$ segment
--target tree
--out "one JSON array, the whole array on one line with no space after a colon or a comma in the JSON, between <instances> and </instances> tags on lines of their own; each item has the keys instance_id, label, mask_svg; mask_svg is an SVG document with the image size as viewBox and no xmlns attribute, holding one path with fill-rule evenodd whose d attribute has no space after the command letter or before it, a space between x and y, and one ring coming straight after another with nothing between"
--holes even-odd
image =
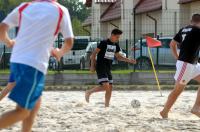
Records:
<instances>
[{"instance_id":1,"label":"tree","mask_svg":"<svg viewBox=\"0 0 200 132\"><path fill-rule=\"evenodd\" d=\"M84 35L88 35L88 33L83 30L82 23L89 15L90 14L90 10L81 2L78 1L80 0L58 0L58 2L68 8L72 21L73 31L76 36Z\"/></svg>"},{"instance_id":2,"label":"tree","mask_svg":"<svg viewBox=\"0 0 200 132\"><path fill-rule=\"evenodd\" d=\"M73 30L75 36L84 36L88 35L88 33L84 31L82 25L81 21L77 18L73 18L72 20L72 24Z\"/></svg>"},{"instance_id":3,"label":"tree","mask_svg":"<svg viewBox=\"0 0 200 132\"><path fill-rule=\"evenodd\" d=\"M81 2L78 1L80 0L58 0L58 2L65 6L66 7L67 7L72 18L72 19L75 18L76 18L82 22L87 18L90 12L90 10Z\"/></svg>"},{"instance_id":4,"label":"tree","mask_svg":"<svg viewBox=\"0 0 200 132\"><path fill-rule=\"evenodd\" d=\"M74 30L74 34L77 35L83 35L87 33L85 31L84 33L82 26L82 22L89 16L90 10L81 2L78 1L80 0L58 0L58 2L67 8L68 8L72 21L73 28ZM21 3L24 2L31 1L33 0L0 0L0 20L4 20L2 19L6 16L4 15L7 14L13 9Z\"/></svg>"},{"instance_id":5,"label":"tree","mask_svg":"<svg viewBox=\"0 0 200 132\"><path fill-rule=\"evenodd\" d=\"M0 10L4 12L6 14L7 14L18 5L23 2L29 1L31 0L1 0L0 3Z\"/></svg>"}]
</instances>

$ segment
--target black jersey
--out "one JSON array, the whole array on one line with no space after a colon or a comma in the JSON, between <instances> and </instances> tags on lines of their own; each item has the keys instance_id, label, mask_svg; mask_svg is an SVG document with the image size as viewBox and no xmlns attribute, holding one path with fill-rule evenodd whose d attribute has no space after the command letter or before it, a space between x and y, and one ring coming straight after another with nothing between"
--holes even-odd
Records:
<instances>
[{"instance_id":1,"label":"black jersey","mask_svg":"<svg viewBox=\"0 0 200 132\"><path fill-rule=\"evenodd\" d=\"M97 48L101 49L100 50L100 51L97 56L97 67L102 68L105 66L109 68L111 68L112 63L114 59L115 53L116 53L120 52L120 48L118 43L115 43L111 42L108 38L107 40L101 41Z\"/></svg>"},{"instance_id":2,"label":"black jersey","mask_svg":"<svg viewBox=\"0 0 200 132\"><path fill-rule=\"evenodd\" d=\"M178 60L186 62L193 64L196 64L198 62L200 46L200 28L199 28L195 26L190 25L183 28L178 32L174 38L174 40L178 42L180 45L180 51L179 55Z\"/></svg>"}]
</instances>

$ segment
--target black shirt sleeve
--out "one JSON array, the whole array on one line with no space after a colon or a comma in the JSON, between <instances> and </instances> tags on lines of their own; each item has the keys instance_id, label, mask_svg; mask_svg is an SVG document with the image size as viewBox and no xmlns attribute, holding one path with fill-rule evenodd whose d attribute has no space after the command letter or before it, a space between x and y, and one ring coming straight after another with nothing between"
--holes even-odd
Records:
<instances>
[{"instance_id":1,"label":"black shirt sleeve","mask_svg":"<svg viewBox=\"0 0 200 132\"><path fill-rule=\"evenodd\" d=\"M182 36L181 35L182 29L175 35L176 36L172 39L179 43L183 42L182 41Z\"/></svg>"},{"instance_id":2,"label":"black shirt sleeve","mask_svg":"<svg viewBox=\"0 0 200 132\"><path fill-rule=\"evenodd\" d=\"M119 53L121 50L119 44L116 44L116 52L114 53Z\"/></svg>"},{"instance_id":3,"label":"black shirt sleeve","mask_svg":"<svg viewBox=\"0 0 200 132\"><path fill-rule=\"evenodd\" d=\"M104 41L101 41L99 45L96 47L101 50L104 49L105 45L104 47L105 43Z\"/></svg>"}]
</instances>

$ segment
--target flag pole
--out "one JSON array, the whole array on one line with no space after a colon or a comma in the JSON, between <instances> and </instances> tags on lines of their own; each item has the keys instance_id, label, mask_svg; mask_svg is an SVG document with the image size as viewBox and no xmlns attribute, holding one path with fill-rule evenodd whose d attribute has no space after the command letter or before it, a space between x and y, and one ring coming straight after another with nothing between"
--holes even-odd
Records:
<instances>
[{"instance_id":1,"label":"flag pole","mask_svg":"<svg viewBox=\"0 0 200 132\"><path fill-rule=\"evenodd\" d=\"M161 97L162 97L162 93L159 81L156 70L155 69L155 68L152 56L151 51L148 45L148 51L150 58L151 63L153 68L153 70L156 80L158 88L158 89L160 92Z\"/></svg>"}]
</instances>

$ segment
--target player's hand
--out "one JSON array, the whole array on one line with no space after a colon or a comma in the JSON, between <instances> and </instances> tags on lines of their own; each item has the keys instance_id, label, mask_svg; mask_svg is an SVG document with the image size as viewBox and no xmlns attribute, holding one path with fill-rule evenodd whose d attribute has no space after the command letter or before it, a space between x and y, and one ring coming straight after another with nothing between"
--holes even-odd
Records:
<instances>
[{"instance_id":1,"label":"player's hand","mask_svg":"<svg viewBox=\"0 0 200 132\"><path fill-rule=\"evenodd\" d=\"M51 54L52 56L56 58L57 61L60 61L63 56L63 55L62 51L58 48L54 48L56 49L52 49Z\"/></svg>"},{"instance_id":2,"label":"player's hand","mask_svg":"<svg viewBox=\"0 0 200 132\"><path fill-rule=\"evenodd\" d=\"M129 59L128 63L135 64L137 63L137 61L133 59Z\"/></svg>"},{"instance_id":3,"label":"player's hand","mask_svg":"<svg viewBox=\"0 0 200 132\"><path fill-rule=\"evenodd\" d=\"M15 44L15 40L9 40L8 42L7 40L6 46L9 48L13 48L13 47Z\"/></svg>"}]
</instances>

